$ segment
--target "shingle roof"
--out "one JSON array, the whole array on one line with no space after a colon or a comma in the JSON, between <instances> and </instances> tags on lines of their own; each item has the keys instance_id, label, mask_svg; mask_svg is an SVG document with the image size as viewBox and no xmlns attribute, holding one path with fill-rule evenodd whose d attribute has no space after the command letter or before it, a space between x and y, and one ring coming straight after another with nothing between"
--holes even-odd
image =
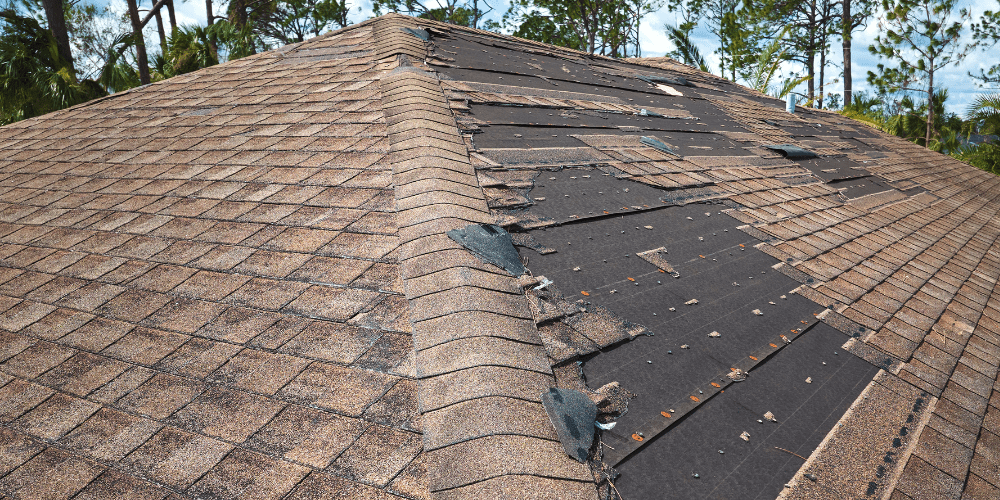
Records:
<instances>
[{"instance_id":1,"label":"shingle roof","mask_svg":"<svg viewBox=\"0 0 1000 500\"><path fill-rule=\"evenodd\" d=\"M16 498L591 498L612 480L625 498L655 497L667 488L684 497L739 496L798 498L995 498L998 492L1000 309L997 305L998 178L832 113L800 108L788 115L783 103L663 57L620 61L479 31L391 14L314 39L0 128L0 494ZM638 397L601 400L602 419L616 418L584 465L566 455L540 399L550 386L592 391L613 380ZM496 223L510 231L532 276L515 277L475 256L446 234L474 223ZM773 145L795 145L818 155L811 159L787 159ZM774 410L774 425L761 428L764 410Z\"/></svg>"}]
</instances>

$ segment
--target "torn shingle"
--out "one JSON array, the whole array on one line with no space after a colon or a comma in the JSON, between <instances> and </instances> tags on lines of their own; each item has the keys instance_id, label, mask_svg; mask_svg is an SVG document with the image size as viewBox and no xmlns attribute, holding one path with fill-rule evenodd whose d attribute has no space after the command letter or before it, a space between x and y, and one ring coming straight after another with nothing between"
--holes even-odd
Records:
<instances>
[{"instance_id":1,"label":"torn shingle","mask_svg":"<svg viewBox=\"0 0 1000 500\"><path fill-rule=\"evenodd\" d=\"M515 277L524 274L525 270L513 245L510 235L501 227L490 224L476 224L449 231L448 236L452 239L468 249L484 261L502 268Z\"/></svg>"},{"instance_id":2,"label":"torn shingle","mask_svg":"<svg viewBox=\"0 0 1000 500\"><path fill-rule=\"evenodd\" d=\"M541 397L543 405L551 423L555 428L561 442L567 454L581 462L586 462L595 432L594 423L597 416L597 408L593 401L581 392L567 389L551 388L548 392L543 393Z\"/></svg>"}]
</instances>

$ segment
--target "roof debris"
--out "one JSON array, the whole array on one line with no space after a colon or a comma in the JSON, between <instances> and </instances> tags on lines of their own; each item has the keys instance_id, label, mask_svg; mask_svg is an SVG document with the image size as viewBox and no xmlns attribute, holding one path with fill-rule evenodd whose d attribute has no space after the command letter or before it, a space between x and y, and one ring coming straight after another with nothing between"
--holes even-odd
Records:
<instances>
[{"instance_id":1,"label":"roof debris","mask_svg":"<svg viewBox=\"0 0 1000 500\"><path fill-rule=\"evenodd\" d=\"M661 84L655 84L656 88L662 91L668 95L678 97L683 97L683 94L672 87L667 85Z\"/></svg>"},{"instance_id":2,"label":"roof debris","mask_svg":"<svg viewBox=\"0 0 1000 500\"><path fill-rule=\"evenodd\" d=\"M597 415L597 405L584 393L576 390L557 388L550 388L548 392L543 392L540 399L564 449L569 456L580 462L585 462L589 455L589 450L593 441L594 434L593 430Z\"/></svg>"}]
</instances>

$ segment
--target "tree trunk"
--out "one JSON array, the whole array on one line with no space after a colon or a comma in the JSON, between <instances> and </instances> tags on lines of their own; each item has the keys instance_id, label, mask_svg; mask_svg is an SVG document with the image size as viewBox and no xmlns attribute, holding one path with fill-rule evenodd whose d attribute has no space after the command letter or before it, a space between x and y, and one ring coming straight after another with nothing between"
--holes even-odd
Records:
<instances>
[{"instance_id":1,"label":"tree trunk","mask_svg":"<svg viewBox=\"0 0 1000 500\"><path fill-rule=\"evenodd\" d=\"M240 29L247 25L248 21L248 16L245 4L243 0L235 0L235 7L236 27Z\"/></svg>"},{"instance_id":2,"label":"tree trunk","mask_svg":"<svg viewBox=\"0 0 1000 500\"><path fill-rule=\"evenodd\" d=\"M135 47L141 84L145 85L151 83L148 62L142 30L142 26L138 11L137 0L127 0L130 18L133 28L133 33L135 40Z\"/></svg>"},{"instance_id":3,"label":"tree trunk","mask_svg":"<svg viewBox=\"0 0 1000 500\"><path fill-rule=\"evenodd\" d=\"M68 36L62 0L42 0L43 7L45 12L49 28L56 42L59 55L68 64L70 69L73 70L73 59Z\"/></svg>"},{"instance_id":4,"label":"tree trunk","mask_svg":"<svg viewBox=\"0 0 1000 500\"><path fill-rule=\"evenodd\" d=\"M175 13L173 0L168 0L166 3L171 31L171 35L177 27L176 17Z\"/></svg>"},{"instance_id":5,"label":"tree trunk","mask_svg":"<svg viewBox=\"0 0 1000 500\"><path fill-rule=\"evenodd\" d=\"M817 108L823 110L825 89L825 78L826 50L825 41L824 39L820 54L820 62L819 85L819 100Z\"/></svg>"},{"instance_id":6,"label":"tree trunk","mask_svg":"<svg viewBox=\"0 0 1000 500\"><path fill-rule=\"evenodd\" d=\"M852 29L851 0L843 0L843 16L842 20L843 26L842 40L844 77L844 106L846 107L852 103L852 74L851 61Z\"/></svg>"},{"instance_id":7,"label":"tree trunk","mask_svg":"<svg viewBox=\"0 0 1000 500\"><path fill-rule=\"evenodd\" d=\"M807 62L806 64L807 68L807 74L809 78L807 84L808 104L812 107L816 107L815 100L815 66L814 68L815 60L815 51L811 48L806 56Z\"/></svg>"},{"instance_id":8,"label":"tree trunk","mask_svg":"<svg viewBox=\"0 0 1000 500\"><path fill-rule=\"evenodd\" d=\"M156 21L158 34L160 42L161 50L161 54L165 59L167 50L167 39L163 22L162 17L158 9L154 12L154 16Z\"/></svg>"},{"instance_id":9,"label":"tree trunk","mask_svg":"<svg viewBox=\"0 0 1000 500\"><path fill-rule=\"evenodd\" d=\"M932 134L934 115L933 90L934 88L934 64L932 58L929 71L928 96L928 111L926 127L925 143L925 147L929 147Z\"/></svg>"},{"instance_id":10,"label":"tree trunk","mask_svg":"<svg viewBox=\"0 0 1000 500\"><path fill-rule=\"evenodd\" d=\"M207 27L211 27L214 23L214 12L212 0L206 0L206 9ZM218 60L218 47L216 43L214 34L210 32L207 36L210 51L217 62Z\"/></svg>"}]
</instances>

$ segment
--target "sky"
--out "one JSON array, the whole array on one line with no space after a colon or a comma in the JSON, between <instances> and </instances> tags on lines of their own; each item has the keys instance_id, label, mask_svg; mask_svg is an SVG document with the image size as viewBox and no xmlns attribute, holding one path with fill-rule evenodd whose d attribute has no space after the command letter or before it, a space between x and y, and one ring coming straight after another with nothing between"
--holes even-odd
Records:
<instances>
[{"instance_id":1,"label":"sky","mask_svg":"<svg viewBox=\"0 0 1000 500\"><path fill-rule=\"evenodd\" d=\"M963 115L975 96L984 92L968 75L968 71L978 75L980 69L986 69L1000 61L996 55L1000 45L988 50L980 50L972 52L960 62L944 69L935 75L936 88L946 88L950 92L946 106L948 111ZM644 18L640 28L640 41L643 56L662 56L675 48L666 36L663 28L664 24L677 25L679 16L665 7ZM872 90L866 81L867 71L875 71L879 58L870 54L868 48L874 41L880 29L877 21L873 19L866 28L855 33L853 41L853 86L855 91ZM842 95L842 55L839 36L832 41L828 59L832 64L826 69L827 91ZM718 43L703 24L694 30L693 40L705 57L712 71L718 73L718 58L714 53ZM205 24L205 3L199 0L176 2L176 8L179 24ZM972 14L972 21L978 20L985 10L1000 10L1000 0L958 0L958 8L968 8ZM370 0L348 0L348 4L353 6L350 21L359 22L371 17L372 13ZM496 6L490 17L499 18L506 8L507 0L493 0L490 4ZM804 74L803 66L793 63L786 63L782 69L786 76L792 73ZM146 37L155 36L155 25L151 22L146 31ZM121 0L106 0L113 5L118 4L124 9L125 2ZM224 4L223 0L215 0L216 8L219 14ZM141 0L140 7L150 8L152 0ZM967 26L964 42L972 41ZM804 84L795 90L805 93ZM423 0L430 5L438 0Z\"/></svg>"}]
</instances>

